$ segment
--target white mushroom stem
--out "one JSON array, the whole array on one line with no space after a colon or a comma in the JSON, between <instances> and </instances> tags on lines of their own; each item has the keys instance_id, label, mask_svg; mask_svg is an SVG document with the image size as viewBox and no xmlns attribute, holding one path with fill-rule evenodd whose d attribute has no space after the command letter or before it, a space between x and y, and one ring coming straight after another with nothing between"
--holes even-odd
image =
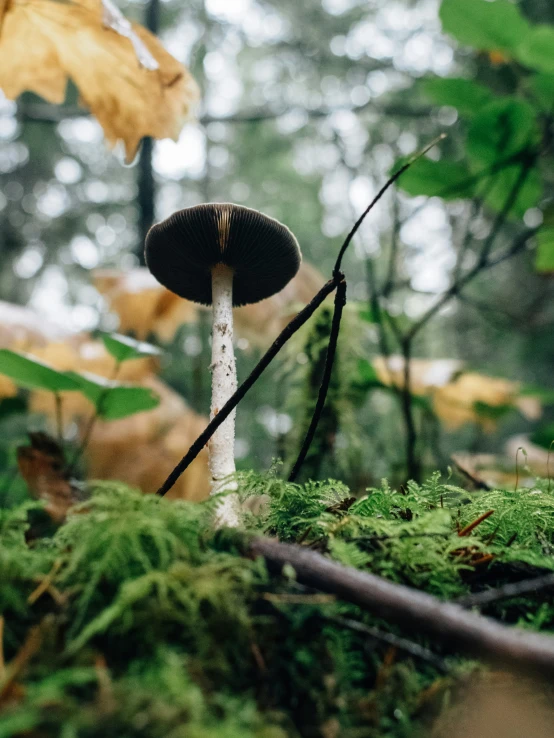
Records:
<instances>
[{"instance_id":1,"label":"white mushroom stem","mask_svg":"<svg viewBox=\"0 0 554 738\"><path fill-rule=\"evenodd\" d=\"M212 397L210 419L214 418L237 389L237 381L233 342L233 324L232 303L233 270L224 265L220 264L212 269L212 299L213 315L212 338ZM237 489L236 481L227 479L236 471L234 457L235 425L235 409L213 434L208 445L212 495ZM226 495L221 501L217 511L217 524L235 527L239 524L238 511L238 499L236 495Z\"/></svg>"}]
</instances>

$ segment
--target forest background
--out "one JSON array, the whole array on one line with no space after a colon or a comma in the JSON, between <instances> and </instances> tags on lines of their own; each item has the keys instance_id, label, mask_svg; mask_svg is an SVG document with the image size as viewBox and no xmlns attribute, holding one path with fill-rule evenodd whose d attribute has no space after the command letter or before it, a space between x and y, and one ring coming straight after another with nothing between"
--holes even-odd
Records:
<instances>
[{"instance_id":1,"label":"forest background","mask_svg":"<svg viewBox=\"0 0 554 738\"><path fill-rule=\"evenodd\" d=\"M210 201L230 201L258 209L286 223L297 236L308 267L287 299L236 318L239 381L300 303L306 303L329 275L345 234L398 163L442 133L448 134L385 195L361 227L343 264L348 284L348 299L327 406L303 473L304 478L338 477L357 493L386 476L399 483L451 465L454 452L459 468L482 483L514 480L519 447L533 472L547 477L547 455L553 434L554 366L552 132L554 89L554 8L545 0L493 3L504 16L481 19L482 0L467 2L464 24L458 23L456 3L418 2L215 0L180 2L120 3L123 13L158 32L167 49L190 68L202 95L197 121L186 124L177 142L146 140L131 166L106 148L100 123L77 106L77 91L70 87L65 104L56 108L31 94L0 102L0 282L2 346L29 350L61 370L82 369L112 376L109 354L89 356L96 332L119 330L162 345L162 357L141 362L119 376L154 389L163 399L159 407L143 414L94 424L84 458L92 477L116 478L154 492L204 425L210 394L210 327L206 312L163 307L166 297L142 276L144 237L150 225L182 207ZM276 458L291 465L310 419L321 378L331 316L329 305L298 333L240 406L236 453L239 469L268 469ZM24 481L14 477L17 451L29 428L53 428L55 402L36 393L20 395L8 384L0 409L5 498L24 495ZM94 407L64 398L64 435L78 445ZM185 480L178 493L188 497L203 496L206 482L200 471ZM537 27L537 41L520 48L522 28ZM14 311L13 305L26 305L40 316Z\"/></svg>"}]
</instances>

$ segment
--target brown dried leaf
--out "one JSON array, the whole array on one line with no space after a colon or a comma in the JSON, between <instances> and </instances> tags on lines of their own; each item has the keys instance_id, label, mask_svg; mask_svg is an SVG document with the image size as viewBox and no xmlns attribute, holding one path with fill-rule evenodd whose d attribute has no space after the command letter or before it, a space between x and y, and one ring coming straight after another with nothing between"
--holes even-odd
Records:
<instances>
[{"instance_id":1,"label":"brown dried leaf","mask_svg":"<svg viewBox=\"0 0 554 738\"><path fill-rule=\"evenodd\" d=\"M166 51L156 37L140 26L127 22L109 0L72 0L65 2L48 0L4 0L4 14L0 21L0 86L8 98L14 99L26 90L35 92L51 102L58 104L64 101L67 82L69 77L78 88L83 102L98 119L110 144L115 145L119 139L124 142L128 161L133 160L141 139L146 136L176 139L198 98L198 88L188 71Z\"/></svg>"},{"instance_id":2,"label":"brown dried leaf","mask_svg":"<svg viewBox=\"0 0 554 738\"><path fill-rule=\"evenodd\" d=\"M60 524L64 521L68 511L73 505L82 500L82 494L71 483L65 470L65 462L62 449L56 441L43 432L29 433L30 446L22 446L17 449L17 458L19 470L27 485L32 496L45 503L45 510L56 524Z\"/></svg>"}]
</instances>

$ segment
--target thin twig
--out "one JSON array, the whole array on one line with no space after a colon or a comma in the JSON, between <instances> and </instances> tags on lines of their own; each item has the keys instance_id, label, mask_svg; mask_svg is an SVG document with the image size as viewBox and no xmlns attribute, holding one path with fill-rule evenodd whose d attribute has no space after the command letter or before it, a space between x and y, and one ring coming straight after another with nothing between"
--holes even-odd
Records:
<instances>
[{"instance_id":1,"label":"thin twig","mask_svg":"<svg viewBox=\"0 0 554 738\"><path fill-rule=\"evenodd\" d=\"M54 392L56 424L58 441L61 447L63 447L63 429L62 406L62 398L59 392Z\"/></svg>"},{"instance_id":2,"label":"thin twig","mask_svg":"<svg viewBox=\"0 0 554 738\"><path fill-rule=\"evenodd\" d=\"M342 599L418 633L424 632L483 656L522 667L554 673L554 637L508 626L464 609L460 605L441 601L435 597L399 584L395 584L375 575L339 564L315 552L296 545L286 544L266 538L259 537L251 540L246 551L254 557L262 557L272 569L281 572L285 565L291 565L295 571L297 581L323 591L335 594Z\"/></svg>"},{"instance_id":3,"label":"thin twig","mask_svg":"<svg viewBox=\"0 0 554 738\"><path fill-rule=\"evenodd\" d=\"M543 576L523 580L519 582L506 584L494 589L467 595L456 599L455 603L464 607L481 607L498 601L531 593L535 593L541 590L554 588L554 572Z\"/></svg>"},{"instance_id":4,"label":"thin twig","mask_svg":"<svg viewBox=\"0 0 554 738\"><path fill-rule=\"evenodd\" d=\"M295 480L307 455L315 434L324 406L329 386L335 356L343 309L346 303L346 283L343 277L337 286L335 295L333 316L326 355L323 375L316 404L308 430L297 458L289 475L290 483Z\"/></svg>"},{"instance_id":5,"label":"thin twig","mask_svg":"<svg viewBox=\"0 0 554 738\"><path fill-rule=\"evenodd\" d=\"M322 618L339 626L369 637L383 642L393 647L408 653L416 658L420 659L429 663L443 673L448 673L450 669L444 660L437 656L430 650L410 640L386 631L384 631L374 626L369 626L363 623L348 618L329 616L321 616Z\"/></svg>"},{"instance_id":6,"label":"thin twig","mask_svg":"<svg viewBox=\"0 0 554 738\"><path fill-rule=\"evenodd\" d=\"M404 363L403 370L403 382L401 396L402 409L406 430L406 469L408 479L412 479L418 483L420 480L420 464L416 454L417 438L417 433L413 410L413 398L411 384L411 369L412 341L408 339L404 339L401 343L402 354Z\"/></svg>"},{"instance_id":7,"label":"thin twig","mask_svg":"<svg viewBox=\"0 0 554 738\"><path fill-rule=\"evenodd\" d=\"M365 218L375 205L398 178L416 161L420 158L439 142L445 138L446 134L441 134L425 147L409 158L407 162L396 171L387 181L360 216L347 236L339 252L334 268L333 274L339 274L341 270L341 266L343 257L354 236L358 230Z\"/></svg>"}]
</instances>

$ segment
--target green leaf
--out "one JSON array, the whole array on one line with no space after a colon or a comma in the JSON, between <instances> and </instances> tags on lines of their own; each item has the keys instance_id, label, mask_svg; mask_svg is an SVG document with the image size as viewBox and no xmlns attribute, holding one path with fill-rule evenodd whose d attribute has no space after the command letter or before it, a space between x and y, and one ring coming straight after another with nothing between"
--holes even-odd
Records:
<instances>
[{"instance_id":1,"label":"green leaf","mask_svg":"<svg viewBox=\"0 0 554 738\"><path fill-rule=\"evenodd\" d=\"M527 66L542 72L550 73L554 73L554 26L548 25L535 25L525 34L517 48L517 57L520 62Z\"/></svg>"},{"instance_id":2,"label":"green leaf","mask_svg":"<svg viewBox=\"0 0 554 738\"><path fill-rule=\"evenodd\" d=\"M467 79L461 78L436 78L423 81L422 85L425 93L437 105L448 105L456 108L463 114L473 116L483 107L493 100L493 94L487 87Z\"/></svg>"},{"instance_id":3,"label":"green leaf","mask_svg":"<svg viewBox=\"0 0 554 738\"><path fill-rule=\"evenodd\" d=\"M486 192L485 201L488 206L496 212L501 212L520 177L521 165L515 165L504 169L493 175L494 184ZM534 207L538 204L542 195L543 184L539 171L535 167L529 170L523 183L508 214L508 217L522 217L529 208Z\"/></svg>"},{"instance_id":4,"label":"green leaf","mask_svg":"<svg viewBox=\"0 0 554 738\"><path fill-rule=\"evenodd\" d=\"M28 389L36 389L54 392L79 390L78 384L64 372L60 372L47 364L31 356L15 352L8 349L0 349L0 373L12 379L18 386Z\"/></svg>"},{"instance_id":5,"label":"green leaf","mask_svg":"<svg viewBox=\"0 0 554 738\"><path fill-rule=\"evenodd\" d=\"M111 334L102 334L102 339L105 347L110 354L116 361L121 362L131 359L147 356L156 356L161 353L160 349L151 344L133 339L127 336L120 334L115 333Z\"/></svg>"},{"instance_id":6,"label":"green leaf","mask_svg":"<svg viewBox=\"0 0 554 738\"><path fill-rule=\"evenodd\" d=\"M158 396L148 388L125 384L111 380L89 373L79 373L71 371L66 373L75 382L82 393L95 405L98 415L105 420L113 420L123 418L144 411L150 410L158 406L160 401Z\"/></svg>"},{"instance_id":7,"label":"green leaf","mask_svg":"<svg viewBox=\"0 0 554 738\"><path fill-rule=\"evenodd\" d=\"M472 183L470 174L464 165L457 163L442 160L434 161L424 157L414 162L406 172L402 174L398 181L400 187L411 195L439 196L449 200L470 196L472 192Z\"/></svg>"},{"instance_id":8,"label":"green leaf","mask_svg":"<svg viewBox=\"0 0 554 738\"><path fill-rule=\"evenodd\" d=\"M528 81L531 91L534 96L543 110L550 113L554 111L554 74L546 74L535 74L530 77Z\"/></svg>"},{"instance_id":9,"label":"green leaf","mask_svg":"<svg viewBox=\"0 0 554 738\"><path fill-rule=\"evenodd\" d=\"M538 272L547 273L554 273L554 226L543 226L538 230L537 237L537 249L535 263L535 267Z\"/></svg>"},{"instance_id":10,"label":"green leaf","mask_svg":"<svg viewBox=\"0 0 554 738\"><path fill-rule=\"evenodd\" d=\"M439 13L444 31L451 34L460 42L478 49L491 50L514 50L528 32L529 25L515 4L506 0L497 0L490 2L486 0L443 0Z\"/></svg>"},{"instance_id":11,"label":"green leaf","mask_svg":"<svg viewBox=\"0 0 554 738\"><path fill-rule=\"evenodd\" d=\"M554 438L554 422L538 427L530 437L531 442L544 448L549 450Z\"/></svg>"},{"instance_id":12,"label":"green leaf","mask_svg":"<svg viewBox=\"0 0 554 738\"><path fill-rule=\"evenodd\" d=\"M492 164L500 160L504 160L534 144L539 138L539 131L536 120L536 111L529 103L513 98L504 98L490 103L475 116L468 131L467 150L469 156L480 168L482 164Z\"/></svg>"}]
</instances>

